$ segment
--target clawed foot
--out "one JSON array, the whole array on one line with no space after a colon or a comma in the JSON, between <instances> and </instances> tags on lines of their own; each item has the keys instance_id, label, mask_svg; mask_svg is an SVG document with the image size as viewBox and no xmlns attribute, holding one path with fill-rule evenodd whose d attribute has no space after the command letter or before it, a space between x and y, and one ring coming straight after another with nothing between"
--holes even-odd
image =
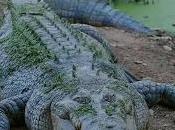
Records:
<instances>
[{"instance_id":1,"label":"clawed foot","mask_svg":"<svg viewBox=\"0 0 175 130\"><path fill-rule=\"evenodd\" d=\"M159 83L154 82L149 80L142 80L144 81L140 81L133 83L133 84L138 91L138 92L142 94L148 104L148 106L152 106L159 103L168 105L169 106L174 108L175 106L175 86L173 84Z\"/></svg>"}]
</instances>

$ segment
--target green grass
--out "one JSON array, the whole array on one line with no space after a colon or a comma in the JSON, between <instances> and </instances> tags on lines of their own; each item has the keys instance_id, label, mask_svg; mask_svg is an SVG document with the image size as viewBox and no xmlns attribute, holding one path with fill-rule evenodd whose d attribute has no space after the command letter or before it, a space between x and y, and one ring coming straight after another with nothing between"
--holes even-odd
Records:
<instances>
[{"instance_id":1,"label":"green grass","mask_svg":"<svg viewBox=\"0 0 175 130\"><path fill-rule=\"evenodd\" d=\"M0 66L0 82L1 80L3 75L3 71L1 65Z\"/></svg>"},{"instance_id":2,"label":"green grass","mask_svg":"<svg viewBox=\"0 0 175 130\"><path fill-rule=\"evenodd\" d=\"M81 106L76 110L75 109L75 114L77 117L81 117L87 115L93 116L96 115L96 111L95 110L92 106L88 104L85 104Z\"/></svg>"},{"instance_id":3,"label":"green grass","mask_svg":"<svg viewBox=\"0 0 175 130\"><path fill-rule=\"evenodd\" d=\"M127 4L123 2L121 2L123 0L116 0L120 2L118 2L113 3L115 8L117 8L125 12L131 16L132 16L136 19L142 22L146 25L153 28L159 28L165 30L169 32L174 32L175 34L175 27L172 26L172 24L175 24L175 10L174 6L175 4L175 0L155 0L155 4L153 4L145 5L140 3L136 4L137 3L131 3Z\"/></svg>"},{"instance_id":4,"label":"green grass","mask_svg":"<svg viewBox=\"0 0 175 130\"><path fill-rule=\"evenodd\" d=\"M0 17L0 28L2 25L3 21L3 17L1 15Z\"/></svg>"},{"instance_id":5,"label":"green grass","mask_svg":"<svg viewBox=\"0 0 175 130\"><path fill-rule=\"evenodd\" d=\"M12 14L13 28L13 32L11 36L7 39L6 39L7 41L5 42L6 46L5 50L6 52L10 57L10 58L13 62L14 63L12 67L11 65L9 69L10 72L15 70L22 66L34 66L47 61L51 59L54 59L54 55L50 52L47 49L40 39L38 35L26 24L22 21L18 19L18 15L14 9L11 9Z\"/></svg>"},{"instance_id":6,"label":"green grass","mask_svg":"<svg viewBox=\"0 0 175 130\"><path fill-rule=\"evenodd\" d=\"M29 66L36 65L45 61L51 58L52 58L52 56L48 50L42 45L41 44L39 40L31 31L31 30L26 27L22 25L16 25L15 24L16 28L14 28L13 33L11 37L8 41L8 45L6 49L6 52L10 55L12 60L19 66L25 66L23 65Z\"/></svg>"},{"instance_id":7,"label":"green grass","mask_svg":"<svg viewBox=\"0 0 175 130\"><path fill-rule=\"evenodd\" d=\"M3 23L3 11L0 6L0 27L2 26ZM1 5L0 5L1 6Z\"/></svg>"},{"instance_id":8,"label":"green grass","mask_svg":"<svg viewBox=\"0 0 175 130\"><path fill-rule=\"evenodd\" d=\"M8 7L7 6L7 0L0 0L0 28L2 26L3 22L3 14L4 16L3 12L4 8Z\"/></svg>"}]
</instances>

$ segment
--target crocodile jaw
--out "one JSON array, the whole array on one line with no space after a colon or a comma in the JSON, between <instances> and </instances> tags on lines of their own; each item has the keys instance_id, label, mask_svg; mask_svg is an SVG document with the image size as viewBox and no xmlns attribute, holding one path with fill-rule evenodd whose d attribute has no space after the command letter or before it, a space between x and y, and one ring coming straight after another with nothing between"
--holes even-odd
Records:
<instances>
[{"instance_id":1,"label":"crocodile jaw","mask_svg":"<svg viewBox=\"0 0 175 130\"><path fill-rule=\"evenodd\" d=\"M93 120L87 117L88 118L84 118L83 121L84 121L81 127L81 130L137 130L136 126L135 121L132 116L127 118L127 122L125 125L124 120L123 122L120 118L114 117L116 118L112 117L108 118L109 119L102 121L104 122L96 122L96 121L95 117ZM73 126L71 121L62 119L56 115L52 114L52 119L53 123L52 121L53 129L56 130L75 130L77 129Z\"/></svg>"},{"instance_id":2,"label":"crocodile jaw","mask_svg":"<svg viewBox=\"0 0 175 130\"><path fill-rule=\"evenodd\" d=\"M78 91L74 96L70 98L70 96L66 97L60 102L59 100L55 99L52 103L51 107L51 111L52 125L54 130L67 130L68 127L71 130L125 130L136 130L138 129L136 125L135 118L135 112L134 107L131 100L130 101L130 96L125 96L126 92L123 96L123 93L117 93L112 90L105 88L102 87L102 91L98 93L94 92L83 89L79 89L79 93ZM79 109L81 105L84 105L84 101L88 101L87 99L91 100L89 105L92 105L93 110L95 110L95 115L92 111L90 112L84 111L83 113L79 114L76 113Z\"/></svg>"}]
</instances>

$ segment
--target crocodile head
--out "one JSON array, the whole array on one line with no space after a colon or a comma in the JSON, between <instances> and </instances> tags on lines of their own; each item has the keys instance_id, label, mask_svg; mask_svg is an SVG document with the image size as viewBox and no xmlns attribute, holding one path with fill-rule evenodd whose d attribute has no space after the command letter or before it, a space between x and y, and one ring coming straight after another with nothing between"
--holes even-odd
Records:
<instances>
[{"instance_id":1,"label":"crocodile head","mask_svg":"<svg viewBox=\"0 0 175 130\"><path fill-rule=\"evenodd\" d=\"M57 98L52 102L51 109L51 113L52 123L55 130L61 130L59 129L65 130L69 129L70 130L137 130L137 127L135 121L135 109L133 103L132 98L126 86L122 85L119 86L117 82L113 82L105 85L101 85L97 87L99 88L88 90L83 86L80 87L83 89L79 89L73 96L66 96L61 102L57 100Z\"/></svg>"}]
</instances>

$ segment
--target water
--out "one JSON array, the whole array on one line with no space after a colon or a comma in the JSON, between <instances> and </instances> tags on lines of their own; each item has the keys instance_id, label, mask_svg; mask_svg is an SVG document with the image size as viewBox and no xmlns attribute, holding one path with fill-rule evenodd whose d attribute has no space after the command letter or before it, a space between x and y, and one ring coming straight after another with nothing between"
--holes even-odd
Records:
<instances>
[{"instance_id":1,"label":"water","mask_svg":"<svg viewBox=\"0 0 175 130\"><path fill-rule=\"evenodd\" d=\"M132 16L139 21L140 21L146 25L152 28L159 28L166 31L175 33L175 25L173 27L173 24L175 24L175 4L175 0L153 0L155 1L154 4L150 3L149 5L145 5L142 3L137 3L139 4L133 3L127 3L129 4L122 2L125 0L111 0L114 1L119 1L117 2L113 2L114 9L115 8L117 8L121 10L131 16Z\"/></svg>"}]
</instances>

